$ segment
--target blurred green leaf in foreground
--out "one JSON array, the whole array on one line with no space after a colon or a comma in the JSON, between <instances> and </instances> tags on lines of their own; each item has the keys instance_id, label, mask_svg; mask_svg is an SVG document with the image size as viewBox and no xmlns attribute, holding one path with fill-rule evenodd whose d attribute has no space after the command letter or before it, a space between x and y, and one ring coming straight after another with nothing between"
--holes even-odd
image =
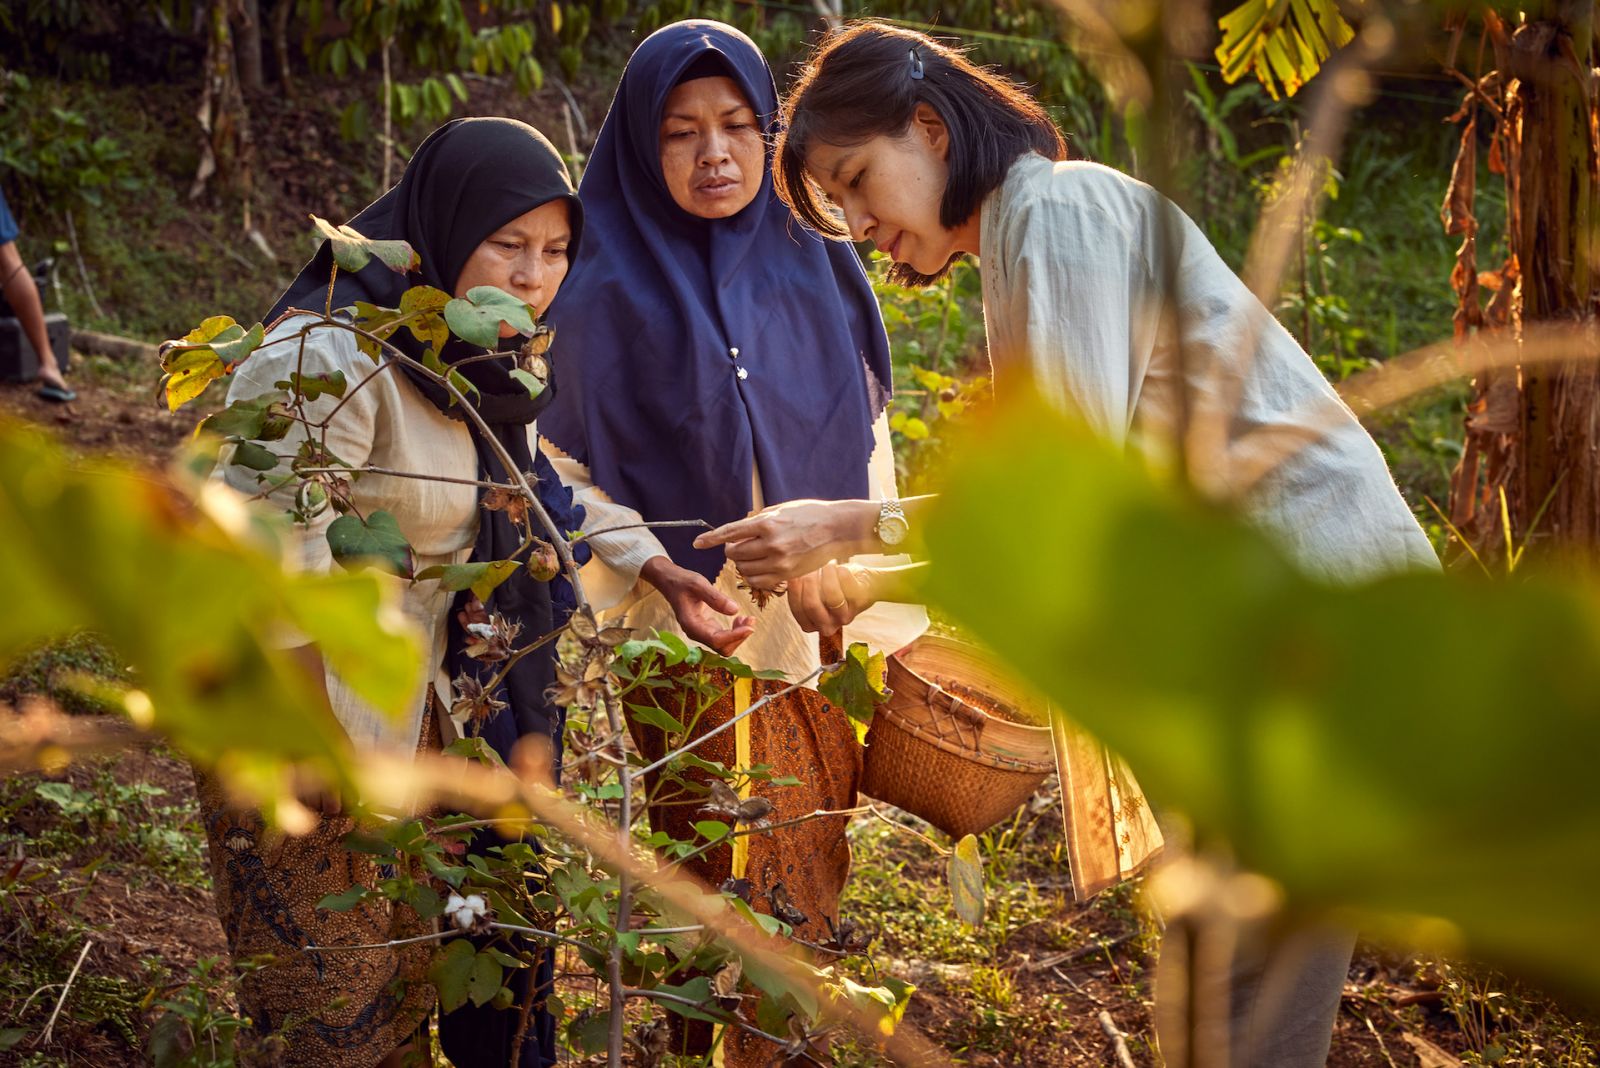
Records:
<instances>
[{"instance_id":1,"label":"blurred green leaf in foreground","mask_svg":"<svg viewBox=\"0 0 1600 1068\"><path fill-rule=\"evenodd\" d=\"M927 595L997 650L1065 712L1123 754L1156 801L1187 813L1203 834L1224 836L1247 867L1281 880L1293 907L1347 907L1367 930L1401 939L1447 943L1565 986L1600 994L1600 912L1592 906L1600 875L1600 791L1593 785L1600 744L1600 587L1569 575L1502 582L1434 573L1401 575L1360 587L1335 588L1305 577L1263 534L1182 489L1159 484L1137 458L1122 456L1032 398L1000 407L955 449L947 486L926 535L932 558ZM999 525L992 520L1002 502L1021 519Z\"/></svg>"},{"instance_id":2,"label":"blurred green leaf in foreground","mask_svg":"<svg viewBox=\"0 0 1600 1068\"><path fill-rule=\"evenodd\" d=\"M157 730L204 764L222 760L236 786L254 790L265 804L287 794L287 761L309 761L330 779L344 779L348 744L313 682L283 648L308 639L356 693L379 709L397 715L412 698L416 639L379 577L372 574L289 575L283 569L281 532L253 517L242 498L219 484L150 474L102 461L74 461L39 431L0 420L0 583L9 604L0 614L0 665L35 643L87 628L96 632L133 668L125 690L113 697L139 726Z\"/></svg>"}]
</instances>

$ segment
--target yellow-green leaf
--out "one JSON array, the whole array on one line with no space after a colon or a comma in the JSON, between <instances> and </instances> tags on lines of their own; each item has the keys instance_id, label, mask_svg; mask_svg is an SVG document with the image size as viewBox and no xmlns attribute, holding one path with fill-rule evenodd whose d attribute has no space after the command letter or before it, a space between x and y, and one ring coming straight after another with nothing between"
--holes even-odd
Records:
<instances>
[{"instance_id":1,"label":"yellow-green leaf","mask_svg":"<svg viewBox=\"0 0 1600 1068\"><path fill-rule=\"evenodd\" d=\"M977 838L969 833L956 844L948 862L948 878L954 909L961 920L975 928L982 925L986 909L983 864Z\"/></svg>"}]
</instances>

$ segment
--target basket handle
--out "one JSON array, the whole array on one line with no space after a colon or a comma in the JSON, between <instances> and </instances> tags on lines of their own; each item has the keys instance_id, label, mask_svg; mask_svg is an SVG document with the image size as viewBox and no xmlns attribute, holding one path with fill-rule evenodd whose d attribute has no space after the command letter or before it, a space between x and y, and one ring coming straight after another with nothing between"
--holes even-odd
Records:
<instances>
[{"instance_id":1,"label":"basket handle","mask_svg":"<svg viewBox=\"0 0 1600 1068\"><path fill-rule=\"evenodd\" d=\"M958 696L946 690L935 681L928 680L930 705L936 702L952 715L964 721L981 735L989 718L981 711L975 708Z\"/></svg>"}]
</instances>

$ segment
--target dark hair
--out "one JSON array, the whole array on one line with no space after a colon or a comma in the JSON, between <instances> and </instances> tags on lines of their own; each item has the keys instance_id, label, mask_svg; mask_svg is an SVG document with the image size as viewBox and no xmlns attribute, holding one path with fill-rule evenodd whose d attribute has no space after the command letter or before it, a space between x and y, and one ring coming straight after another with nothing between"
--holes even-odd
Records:
<instances>
[{"instance_id":1,"label":"dark hair","mask_svg":"<svg viewBox=\"0 0 1600 1068\"><path fill-rule=\"evenodd\" d=\"M773 171L775 191L799 218L825 235L844 239L850 235L804 168L810 145L855 146L880 135L899 136L909 127L918 104L928 104L949 130L948 181L940 204L940 224L952 230L977 212L984 198L1002 183L1012 163L1031 150L1056 161L1067 157L1066 141L1040 104L1021 87L997 72L972 64L961 51L917 32L866 19L827 34L804 67L782 107ZM924 276L898 263L888 277L899 284L926 284L944 275L950 263L935 276Z\"/></svg>"}]
</instances>

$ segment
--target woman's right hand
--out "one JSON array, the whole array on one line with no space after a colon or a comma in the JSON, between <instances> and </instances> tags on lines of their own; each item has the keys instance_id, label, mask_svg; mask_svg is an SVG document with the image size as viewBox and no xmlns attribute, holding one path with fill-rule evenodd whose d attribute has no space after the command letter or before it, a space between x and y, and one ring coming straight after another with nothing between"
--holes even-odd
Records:
<instances>
[{"instance_id":1,"label":"woman's right hand","mask_svg":"<svg viewBox=\"0 0 1600 1068\"><path fill-rule=\"evenodd\" d=\"M864 500L806 500L789 501L772 505L747 518L732 522L697 536L693 544L698 550L726 545L726 554L752 588L770 589L783 581L811 574L832 560L844 560L857 553L878 551L874 530L879 513L879 502Z\"/></svg>"},{"instance_id":2,"label":"woman's right hand","mask_svg":"<svg viewBox=\"0 0 1600 1068\"><path fill-rule=\"evenodd\" d=\"M730 655L754 633L755 621L753 616L739 615L739 604L698 573L678 566L665 555L650 558L640 570L640 577L656 588L671 608L681 628L687 636L725 656ZM731 622L726 624L719 616L732 616Z\"/></svg>"}]
</instances>

